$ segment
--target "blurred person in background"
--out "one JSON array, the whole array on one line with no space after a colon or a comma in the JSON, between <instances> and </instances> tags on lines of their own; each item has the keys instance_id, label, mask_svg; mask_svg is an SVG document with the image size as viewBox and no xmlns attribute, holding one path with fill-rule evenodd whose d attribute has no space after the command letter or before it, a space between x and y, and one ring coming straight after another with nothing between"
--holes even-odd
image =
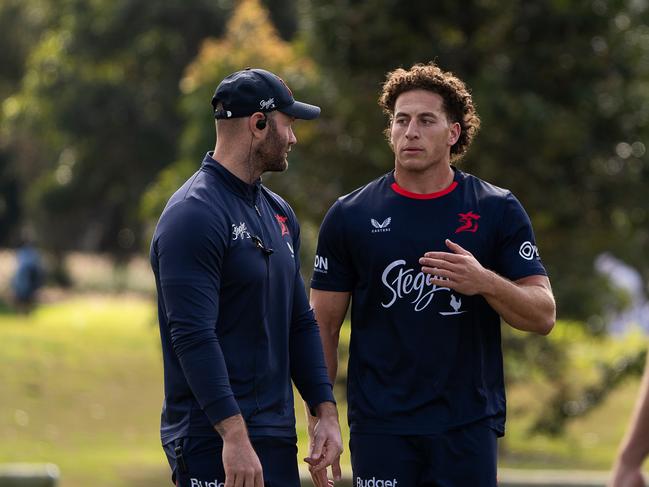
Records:
<instances>
[{"instance_id":1,"label":"blurred person in background","mask_svg":"<svg viewBox=\"0 0 649 487\"><path fill-rule=\"evenodd\" d=\"M619 452L614 465L612 477L608 484L609 487L645 487L645 481L641 470L642 465L649 454L649 355L645 369L640 389L628 431L620 446Z\"/></svg>"},{"instance_id":2,"label":"blurred person in background","mask_svg":"<svg viewBox=\"0 0 649 487\"><path fill-rule=\"evenodd\" d=\"M40 255L34 244L33 238L25 231L21 243L16 252L16 270L11 280L11 284L15 305L17 310L22 313L28 313L32 311L36 303L38 290L42 286L44 278L44 271Z\"/></svg>"},{"instance_id":3,"label":"blurred person in background","mask_svg":"<svg viewBox=\"0 0 649 487\"><path fill-rule=\"evenodd\" d=\"M213 100L217 138L215 150L206 154L199 170L171 197L160 218L151 244L151 261L156 280L164 366L165 396L160 436L172 470L172 480L181 487L218 486L257 487L263 485L279 487L299 487L292 380L318 420L309 459L316 469L323 469L339 457L342 447L336 407L324 360L317 323L308 302L299 266L300 229L294 212L284 200L261 183L262 173L286 171L288 153L297 141L291 126L296 119L315 119L321 111L318 107L296 101L282 79L263 69L248 69L228 75L217 87Z\"/></svg>"},{"instance_id":4,"label":"blurred person in background","mask_svg":"<svg viewBox=\"0 0 649 487\"><path fill-rule=\"evenodd\" d=\"M353 486L385 486L495 487L497 482L497 439L505 430L505 396L501 342L501 318L516 329L547 335L555 323L555 304L548 277L539 257L529 216L512 193L466 173L451 164L465 154L480 125L470 94L461 79L431 63L388 73L379 101L390 122L386 134L395 156L395 169L334 202L321 225L310 297L320 328L330 380L335 382L340 329L351 299L352 307L347 389ZM328 480L322 470L312 475L322 486Z\"/></svg>"}]
</instances>

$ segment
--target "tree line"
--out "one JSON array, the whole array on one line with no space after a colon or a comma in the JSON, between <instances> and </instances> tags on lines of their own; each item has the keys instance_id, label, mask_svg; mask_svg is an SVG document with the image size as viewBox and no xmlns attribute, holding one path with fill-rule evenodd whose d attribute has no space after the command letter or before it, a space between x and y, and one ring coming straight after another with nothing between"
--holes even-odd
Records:
<instances>
[{"instance_id":1,"label":"tree line","mask_svg":"<svg viewBox=\"0 0 649 487\"><path fill-rule=\"evenodd\" d=\"M649 12L647 2L636 0L522 0L412 1L407 4L393 0L168 0L160 3L141 0L4 0L0 5L0 246L16 245L24 225L34 228L40 246L58 255L73 249L107 252L119 260L147 250L151 231L164 202L179 183L197 168L204 153L215 145L210 98L220 78L246 66L260 66L279 73L299 97L321 105L324 113L316 122L297 126L298 145L291 153L289 172L264 179L291 202L303 225L305 272L310 272L318 226L327 208L339 196L388 171L394 159L382 133L387 123L377 104L378 90L388 70L432 60L467 81L482 119L482 129L460 168L514 192L531 215L542 257L552 279L560 317L580 320L592 334L602 333L601 321L591 318L624 305L625 299L592 269L595 256L607 250L649 277L649 206L646 199L649 168L646 146L649 142Z\"/></svg>"}]
</instances>

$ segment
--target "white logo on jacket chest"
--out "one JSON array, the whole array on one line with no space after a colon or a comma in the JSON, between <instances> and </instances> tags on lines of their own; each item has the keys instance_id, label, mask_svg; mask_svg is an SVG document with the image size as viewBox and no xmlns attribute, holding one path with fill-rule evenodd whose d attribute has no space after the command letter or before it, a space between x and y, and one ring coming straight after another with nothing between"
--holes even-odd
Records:
<instances>
[{"instance_id":1,"label":"white logo on jacket chest","mask_svg":"<svg viewBox=\"0 0 649 487\"><path fill-rule=\"evenodd\" d=\"M246 238L250 240L251 236L244 221L238 225L232 224L232 240L235 241L239 239L243 240Z\"/></svg>"}]
</instances>

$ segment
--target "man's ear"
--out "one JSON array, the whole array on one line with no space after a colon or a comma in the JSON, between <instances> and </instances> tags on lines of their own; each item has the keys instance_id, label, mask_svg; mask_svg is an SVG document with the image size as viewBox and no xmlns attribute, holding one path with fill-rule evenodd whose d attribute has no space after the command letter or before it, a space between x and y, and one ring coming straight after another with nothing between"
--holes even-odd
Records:
<instances>
[{"instance_id":1,"label":"man's ear","mask_svg":"<svg viewBox=\"0 0 649 487\"><path fill-rule=\"evenodd\" d=\"M461 125L457 122L453 122L455 123L451 124L449 135L449 139L448 140L449 146L453 146L458 141L461 134Z\"/></svg>"},{"instance_id":2,"label":"man's ear","mask_svg":"<svg viewBox=\"0 0 649 487\"><path fill-rule=\"evenodd\" d=\"M248 120L248 124L249 128L254 136L259 137L263 137L267 124L267 115L261 112L255 112L250 116Z\"/></svg>"},{"instance_id":3,"label":"man's ear","mask_svg":"<svg viewBox=\"0 0 649 487\"><path fill-rule=\"evenodd\" d=\"M388 144L390 148L394 151L394 146L392 142L391 135L392 126L393 122L393 117L390 117L390 118L389 122L387 126L384 130L383 133Z\"/></svg>"}]
</instances>

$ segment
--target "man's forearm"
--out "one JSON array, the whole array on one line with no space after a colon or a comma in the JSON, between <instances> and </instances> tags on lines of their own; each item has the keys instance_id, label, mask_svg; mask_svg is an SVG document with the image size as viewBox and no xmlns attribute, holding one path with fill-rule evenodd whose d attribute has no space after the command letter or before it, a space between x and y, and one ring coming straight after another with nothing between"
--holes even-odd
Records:
<instances>
[{"instance_id":1,"label":"man's forearm","mask_svg":"<svg viewBox=\"0 0 649 487\"><path fill-rule=\"evenodd\" d=\"M335 381L337 376L338 360L339 330L336 332L332 332L330 327L323 327L321 324L320 329L320 333L323 349L325 361L327 368L329 380L330 380L332 385L335 385Z\"/></svg>"},{"instance_id":2,"label":"man's forearm","mask_svg":"<svg viewBox=\"0 0 649 487\"><path fill-rule=\"evenodd\" d=\"M238 414L224 419L213 426L223 440L223 446L221 458L226 476L225 485L239 485L245 486L262 485L263 481L263 468L250 440L245 422L242 416Z\"/></svg>"},{"instance_id":3,"label":"man's forearm","mask_svg":"<svg viewBox=\"0 0 649 487\"><path fill-rule=\"evenodd\" d=\"M494 310L510 325L520 330L548 334L554 325L556 317L555 303L548 278L544 275L531 275L512 282L487 269L468 251L457 244L447 239L446 244L451 252L429 251L419 260L423 272L429 274L427 282L452 289L468 296L479 294L483 296Z\"/></svg>"},{"instance_id":4,"label":"man's forearm","mask_svg":"<svg viewBox=\"0 0 649 487\"><path fill-rule=\"evenodd\" d=\"M629 429L621 445L618 461L627 465L634 467L640 467L649 453L649 356L648 358L640 389Z\"/></svg>"},{"instance_id":5,"label":"man's forearm","mask_svg":"<svg viewBox=\"0 0 649 487\"><path fill-rule=\"evenodd\" d=\"M245 422L241 414L237 414L226 418L214 425L214 428L224 441L236 441L244 439L248 440L248 434Z\"/></svg>"},{"instance_id":6,"label":"man's forearm","mask_svg":"<svg viewBox=\"0 0 649 487\"><path fill-rule=\"evenodd\" d=\"M328 377L333 387L337 375L338 359L337 353L338 341L338 335L334 336L328 334L326 339L324 335L322 326L320 326L320 331ZM337 417L337 409L334 403L330 402L323 402L319 404L314 408L315 416L313 416L310 408L305 400L305 407L307 415L307 418L322 418L321 413L326 415L326 413L329 409L330 405Z\"/></svg>"},{"instance_id":7,"label":"man's forearm","mask_svg":"<svg viewBox=\"0 0 649 487\"><path fill-rule=\"evenodd\" d=\"M336 380L338 364L338 349L340 332L350 301L351 293L320 291L321 290L311 289L311 303L319 329L329 380L333 386Z\"/></svg>"},{"instance_id":8,"label":"man's forearm","mask_svg":"<svg viewBox=\"0 0 649 487\"><path fill-rule=\"evenodd\" d=\"M529 278L524 278L516 282L510 281L487 269L487 276L485 289L481 293L490 305L508 324L517 329L546 335L552 330L556 317L556 309L554 299L549 288L542 285L528 284ZM531 276L535 279L539 276Z\"/></svg>"},{"instance_id":9,"label":"man's forearm","mask_svg":"<svg viewBox=\"0 0 649 487\"><path fill-rule=\"evenodd\" d=\"M336 405L332 402L327 401L319 404L315 407L316 416L321 419L326 418L335 418L337 422L338 414Z\"/></svg>"}]
</instances>

